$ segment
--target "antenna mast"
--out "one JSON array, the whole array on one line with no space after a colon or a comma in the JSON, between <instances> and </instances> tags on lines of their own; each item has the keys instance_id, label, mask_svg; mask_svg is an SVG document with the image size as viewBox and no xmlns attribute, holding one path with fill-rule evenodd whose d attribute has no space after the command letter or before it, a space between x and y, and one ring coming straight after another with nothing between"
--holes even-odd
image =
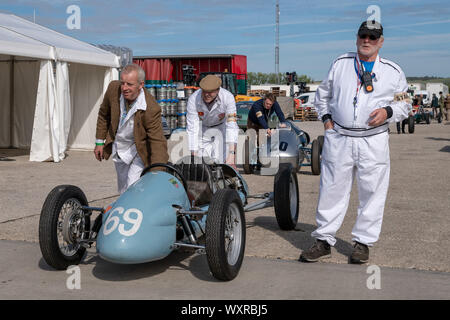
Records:
<instances>
[{"instance_id":1,"label":"antenna mast","mask_svg":"<svg viewBox=\"0 0 450 320\"><path fill-rule=\"evenodd\" d=\"M279 8L279 0L277 0L276 3L276 35L275 54L275 68L276 78L278 83L280 82L279 75L279 17L280 13Z\"/></svg>"}]
</instances>

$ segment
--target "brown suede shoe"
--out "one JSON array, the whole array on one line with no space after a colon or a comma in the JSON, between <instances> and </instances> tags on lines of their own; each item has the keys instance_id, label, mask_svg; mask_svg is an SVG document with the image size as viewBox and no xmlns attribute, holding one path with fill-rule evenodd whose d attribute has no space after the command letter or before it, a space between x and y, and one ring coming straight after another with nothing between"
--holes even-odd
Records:
<instances>
[{"instance_id":1,"label":"brown suede shoe","mask_svg":"<svg viewBox=\"0 0 450 320\"><path fill-rule=\"evenodd\" d=\"M331 246L325 241L321 240L317 240L315 244L308 250L304 251L300 256L299 261L306 262L315 262L320 260L323 259L331 257Z\"/></svg>"},{"instance_id":2,"label":"brown suede shoe","mask_svg":"<svg viewBox=\"0 0 450 320\"><path fill-rule=\"evenodd\" d=\"M369 249L367 245L357 242L355 242L353 251L350 257L350 263L355 264L361 264L366 263L369 259Z\"/></svg>"}]
</instances>

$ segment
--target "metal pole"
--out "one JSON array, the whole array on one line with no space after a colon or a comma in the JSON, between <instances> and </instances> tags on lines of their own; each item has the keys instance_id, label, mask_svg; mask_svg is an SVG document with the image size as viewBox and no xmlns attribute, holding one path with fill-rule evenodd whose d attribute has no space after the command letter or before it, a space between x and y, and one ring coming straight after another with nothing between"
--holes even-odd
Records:
<instances>
[{"instance_id":1,"label":"metal pole","mask_svg":"<svg viewBox=\"0 0 450 320\"><path fill-rule=\"evenodd\" d=\"M280 83L279 74L279 17L280 13L279 8L279 1L277 0L276 5L276 36L275 55L275 70L277 82L278 84Z\"/></svg>"},{"instance_id":2,"label":"metal pole","mask_svg":"<svg viewBox=\"0 0 450 320\"><path fill-rule=\"evenodd\" d=\"M14 148L13 144L14 130L14 79L14 56L11 56L10 78L10 122L9 126L10 130L10 143L9 148Z\"/></svg>"}]
</instances>

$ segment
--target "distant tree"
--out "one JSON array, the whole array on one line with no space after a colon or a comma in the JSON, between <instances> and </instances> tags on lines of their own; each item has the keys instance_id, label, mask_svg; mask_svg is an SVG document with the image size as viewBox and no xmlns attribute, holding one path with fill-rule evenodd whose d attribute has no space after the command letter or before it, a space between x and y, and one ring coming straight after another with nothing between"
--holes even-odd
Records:
<instances>
[{"instance_id":1,"label":"distant tree","mask_svg":"<svg viewBox=\"0 0 450 320\"><path fill-rule=\"evenodd\" d=\"M287 80L286 75L285 73L279 73L279 78L278 76L279 81L277 81L277 78L276 73L247 72L247 80L249 85L253 85L272 84L280 84L278 85L284 84L282 85L287 84ZM304 82L308 83L313 82L313 79L309 77L306 75L297 75L297 82Z\"/></svg>"}]
</instances>

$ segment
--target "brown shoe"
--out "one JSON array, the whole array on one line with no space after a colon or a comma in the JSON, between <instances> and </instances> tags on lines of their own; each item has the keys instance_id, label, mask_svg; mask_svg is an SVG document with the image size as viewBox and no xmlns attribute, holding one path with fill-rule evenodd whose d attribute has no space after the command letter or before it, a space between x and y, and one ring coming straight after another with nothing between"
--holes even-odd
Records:
<instances>
[{"instance_id":1,"label":"brown shoe","mask_svg":"<svg viewBox=\"0 0 450 320\"><path fill-rule=\"evenodd\" d=\"M315 262L320 260L323 259L331 257L331 246L325 241L321 240L317 240L315 244L308 250L304 251L300 256L299 261L306 262Z\"/></svg>"},{"instance_id":2,"label":"brown shoe","mask_svg":"<svg viewBox=\"0 0 450 320\"><path fill-rule=\"evenodd\" d=\"M366 263L369 259L369 249L367 245L357 242L355 242L353 251L350 257L350 263L355 264L361 264Z\"/></svg>"}]
</instances>

